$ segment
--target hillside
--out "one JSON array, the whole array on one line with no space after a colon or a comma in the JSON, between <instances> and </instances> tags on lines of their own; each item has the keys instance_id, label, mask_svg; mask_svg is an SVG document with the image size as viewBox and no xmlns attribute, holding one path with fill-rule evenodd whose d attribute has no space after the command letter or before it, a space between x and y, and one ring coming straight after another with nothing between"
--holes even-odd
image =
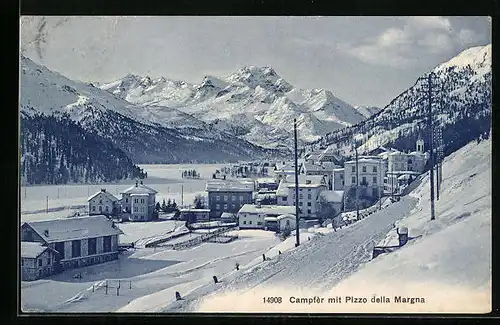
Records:
<instances>
[{"instance_id":1,"label":"hillside","mask_svg":"<svg viewBox=\"0 0 500 325\"><path fill-rule=\"evenodd\" d=\"M80 124L84 130L103 140L108 141L123 152L135 163L166 163L234 161L242 159L246 160L271 155L279 155L279 153L256 146L229 133L221 131L183 112L163 106L140 106L132 104L116 96L93 85L70 80L61 75L35 63L26 57L21 57L21 84L20 109L24 116L30 116L36 119L41 114L48 116L67 116L72 120Z\"/></svg>"},{"instance_id":2,"label":"hillside","mask_svg":"<svg viewBox=\"0 0 500 325\"><path fill-rule=\"evenodd\" d=\"M143 77L130 75L110 83L99 84L100 88L132 103L144 107L144 111L148 111L150 106L164 106L184 112L197 119L231 132L239 137L255 144L270 148L283 147L291 147L293 143L293 119L297 118L300 141L309 142L319 139L323 135L334 130L358 123L366 118L360 111L333 95L331 91L320 89L307 90L295 88L280 76L270 67L246 66L226 77L205 76L200 84L192 84L182 81L170 80L163 77L154 80L147 76Z\"/></svg>"},{"instance_id":3,"label":"hillside","mask_svg":"<svg viewBox=\"0 0 500 325\"><path fill-rule=\"evenodd\" d=\"M207 285L185 295L185 300L178 302L173 301L166 307L165 312L300 312L357 312L361 313L380 312L468 312L477 313L491 311L491 140L472 142L445 159L441 198L436 203L436 220L429 221L429 182L427 177L410 195L351 225L314 237L309 241L302 237L302 245L264 262L260 261L253 269L221 276L221 285ZM372 260L372 248L376 245L396 243L395 227L406 226L409 230L410 240L407 245L394 252L381 255ZM342 297L342 303L291 304L288 297ZM425 298L425 303L395 303L394 296ZM346 296L367 297L368 303L363 305L346 303ZM282 304L262 303L262 297L282 296ZM390 298L390 303L370 303L373 296Z\"/></svg>"},{"instance_id":4,"label":"hillside","mask_svg":"<svg viewBox=\"0 0 500 325\"><path fill-rule=\"evenodd\" d=\"M484 133L488 133L491 125L491 114L492 110L491 101L491 44L486 46L473 48L466 50L450 60L436 67L433 71L435 75L432 100L435 127L440 127L442 131L445 155L452 153ZM314 144L310 149L329 146L340 153L352 155L356 139L360 153L366 153L380 146L392 146L400 150L414 150L415 142L419 135L429 135L426 118L428 109L428 103L425 90L427 86L427 73L411 87L392 100L384 109L358 124L328 134ZM425 145L428 149L429 142L425 136Z\"/></svg>"}]
</instances>

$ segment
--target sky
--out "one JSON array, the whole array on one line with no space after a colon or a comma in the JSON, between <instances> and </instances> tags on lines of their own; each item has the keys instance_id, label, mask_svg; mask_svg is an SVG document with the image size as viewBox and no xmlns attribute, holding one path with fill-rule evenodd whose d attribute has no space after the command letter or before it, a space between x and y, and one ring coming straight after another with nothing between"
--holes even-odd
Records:
<instances>
[{"instance_id":1,"label":"sky","mask_svg":"<svg viewBox=\"0 0 500 325\"><path fill-rule=\"evenodd\" d=\"M278 74L297 88L321 88L331 90L336 96L353 105L360 105L384 107L395 97L414 83L418 77L467 48L491 43L491 19L487 17L430 17L426 16L392 17L345 16L339 17L246 17L188 16L92 17L22 16L21 21L21 52L34 61L71 79L89 82L108 82L116 80L130 73L154 78L161 77L193 83L200 83L205 75L226 76L244 66L272 66Z\"/></svg>"}]
</instances>

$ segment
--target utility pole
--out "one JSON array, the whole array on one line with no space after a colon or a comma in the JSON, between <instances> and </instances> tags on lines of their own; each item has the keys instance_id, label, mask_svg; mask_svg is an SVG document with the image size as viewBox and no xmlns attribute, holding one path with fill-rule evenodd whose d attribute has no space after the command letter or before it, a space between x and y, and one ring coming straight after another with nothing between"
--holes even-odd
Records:
<instances>
[{"instance_id":1,"label":"utility pole","mask_svg":"<svg viewBox=\"0 0 500 325\"><path fill-rule=\"evenodd\" d=\"M298 158L297 137L297 123L295 118L294 120L294 143L295 165L295 194L296 226L296 242L295 247L298 247L300 245L299 230L299 197L298 176Z\"/></svg>"},{"instance_id":2,"label":"utility pole","mask_svg":"<svg viewBox=\"0 0 500 325\"><path fill-rule=\"evenodd\" d=\"M48 213L49 196L46 196L46 213Z\"/></svg>"},{"instance_id":3,"label":"utility pole","mask_svg":"<svg viewBox=\"0 0 500 325\"><path fill-rule=\"evenodd\" d=\"M358 203L359 197L358 193L359 181L358 162L358 156L357 145L355 145L355 157L356 175L356 189L355 193L356 197L355 196L356 202L356 215L358 221L359 219L359 201Z\"/></svg>"},{"instance_id":4,"label":"utility pole","mask_svg":"<svg viewBox=\"0 0 500 325\"><path fill-rule=\"evenodd\" d=\"M428 95L428 119L429 137L430 169L430 190L431 212L431 220L435 220L434 194L434 157L433 140L432 105L432 78L434 77L434 73L432 71L428 76L428 87L427 91Z\"/></svg>"},{"instance_id":5,"label":"utility pole","mask_svg":"<svg viewBox=\"0 0 500 325\"><path fill-rule=\"evenodd\" d=\"M382 160L379 161L381 162L378 167L379 171L378 176L378 181L381 182L382 186L383 186L382 166ZM383 188L384 187L378 186L379 191L378 195L379 201L379 210L381 210L382 209L382 205L381 201Z\"/></svg>"},{"instance_id":6,"label":"utility pole","mask_svg":"<svg viewBox=\"0 0 500 325\"><path fill-rule=\"evenodd\" d=\"M181 185L181 206L183 207L184 206L183 195L183 185Z\"/></svg>"}]
</instances>

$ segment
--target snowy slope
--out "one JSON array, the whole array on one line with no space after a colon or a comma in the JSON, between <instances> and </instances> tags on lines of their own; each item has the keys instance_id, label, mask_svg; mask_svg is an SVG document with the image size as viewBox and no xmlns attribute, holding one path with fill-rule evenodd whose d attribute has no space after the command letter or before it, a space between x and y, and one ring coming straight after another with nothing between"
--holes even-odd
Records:
<instances>
[{"instance_id":1,"label":"snowy slope","mask_svg":"<svg viewBox=\"0 0 500 325\"><path fill-rule=\"evenodd\" d=\"M359 106L355 106L356 110L361 113L361 114L367 118L381 111L381 108L373 106L365 106L361 105Z\"/></svg>"},{"instance_id":2,"label":"snowy slope","mask_svg":"<svg viewBox=\"0 0 500 325\"><path fill-rule=\"evenodd\" d=\"M278 139L288 139L294 117L303 120L304 126L299 131L299 137L304 141L310 142L318 139L323 135L334 130L355 124L365 119L362 113L358 112L355 108L336 97L329 91L321 89L306 90L295 88L281 77L270 67L245 66L229 76L219 78L207 75L200 84L193 84L161 78L154 80L148 77L128 76L114 82L100 85L101 88L138 105L156 105L173 107L208 123L219 122L225 124L227 129L239 130L238 136L256 144L268 147L275 147ZM246 126L241 129L241 123ZM255 123L255 119L262 123Z\"/></svg>"},{"instance_id":3,"label":"snowy slope","mask_svg":"<svg viewBox=\"0 0 500 325\"><path fill-rule=\"evenodd\" d=\"M309 243L260 265L259 269L238 276L217 288L206 288L187 296L185 301L171 303L165 311L248 312L489 312L491 307L491 139L478 144L473 142L446 158L443 166L444 174L440 200L436 204L436 220L431 222L429 218L429 181L422 182L413 193L362 220L327 235L313 238ZM408 226L410 239L407 245L395 252L381 255L371 261L371 248L375 245L394 243L394 226ZM315 297L341 297L343 303L331 304L290 304L289 297ZM395 296L423 298L426 303L395 303ZM283 297L283 304L264 304L261 298L269 295ZM366 297L369 303L361 305L346 303L346 296ZM373 295L388 297L392 303L370 303Z\"/></svg>"},{"instance_id":4,"label":"snowy slope","mask_svg":"<svg viewBox=\"0 0 500 325\"><path fill-rule=\"evenodd\" d=\"M433 112L435 116L435 123L442 128L443 139L445 146L445 154L450 154L489 129L491 121L491 45L467 49L455 57L433 69L435 76L433 83ZM415 142L419 135L423 136L428 134L426 122L426 114L428 110L426 86L428 73L416 81L414 85L403 92L394 99L383 109L356 125L329 133L316 143L315 146L329 146L343 154L352 155L353 149L353 139L356 134L362 135L362 142L357 146L361 153L368 152L380 146L392 146L400 150L414 150Z\"/></svg>"}]
</instances>

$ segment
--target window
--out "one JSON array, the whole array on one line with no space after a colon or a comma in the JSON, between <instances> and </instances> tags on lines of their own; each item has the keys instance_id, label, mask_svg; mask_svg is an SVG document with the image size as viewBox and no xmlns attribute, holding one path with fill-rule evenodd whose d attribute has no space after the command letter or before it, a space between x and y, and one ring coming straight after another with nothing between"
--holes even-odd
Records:
<instances>
[{"instance_id":1,"label":"window","mask_svg":"<svg viewBox=\"0 0 500 325\"><path fill-rule=\"evenodd\" d=\"M111 250L111 236L107 236L103 237L103 252L110 252Z\"/></svg>"},{"instance_id":2,"label":"window","mask_svg":"<svg viewBox=\"0 0 500 325\"><path fill-rule=\"evenodd\" d=\"M299 206L302 206L302 202L300 200L299 202Z\"/></svg>"},{"instance_id":3,"label":"window","mask_svg":"<svg viewBox=\"0 0 500 325\"><path fill-rule=\"evenodd\" d=\"M88 241L88 255L95 255L97 251L96 249L97 247L96 238L89 238Z\"/></svg>"},{"instance_id":4,"label":"window","mask_svg":"<svg viewBox=\"0 0 500 325\"><path fill-rule=\"evenodd\" d=\"M51 259L49 258L51 257L47 258L47 265L50 265L51 263Z\"/></svg>"},{"instance_id":5,"label":"window","mask_svg":"<svg viewBox=\"0 0 500 325\"><path fill-rule=\"evenodd\" d=\"M63 259L65 258L65 247L64 242L59 242L55 243L55 249L59 254L62 260Z\"/></svg>"},{"instance_id":6,"label":"window","mask_svg":"<svg viewBox=\"0 0 500 325\"><path fill-rule=\"evenodd\" d=\"M97 210L95 208L97 207L93 206L92 207L92 211L93 211Z\"/></svg>"},{"instance_id":7,"label":"window","mask_svg":"<svg viewBox=\"0 0 500 325\"><path fill-rule=\"evenodd\" d=\"M373 177L373 184L376 184L377 182L377 177Z\"/></svg>"},{"instance_id":8,"label":"window","mask_svg":"<svg viewBox=\"0 0 500 325\"><path fill-rule=\"evenodd\" d=\"M134 212L138 212L138 207L136 207L138 206L134 207Z\"/></svg>"},{"instance_id":9,"label":"window","mask_svg":"<svg viewBox=\"0 0 500 325\"><path fill-rule=\"evenodd\" d=\"M236 196L233 195L232 197L232 201L235 201L236 200Z\"/></svg>"},{"instance_id":10,"label":"window","mask_svg":"<svg viewBox=\"0 0 500 325\"><path fill-rule=\"evenodd\" d=\"M363 176L362 181L362 183L366 184L367 183L366 178L367 177Z\"/></svg>"},{"instance_id":11,"label":"window","mask_svg":"<svg viewBox=\"0 0 500 325\"><path fill-rule=\"evenodd\" d=\"M138 203L138 199L136 199L138 198L134 199L134 203Z\"/></svg>"},{"instance_id":12,"label":"window","mask_svg":"<svg viewBox=\"0 0 500 325\"><path fill-rule=\"evenodd\" d=\"M228 197L226 194L224 197L224 201L228 201Z\"/></svg>"},{"instance_id":13,"label":"window","mask_svg":"<svg viewBox=\"0 0 500 325\"><path fill-rule=\"evenodd\" d=\"M145 211L145 207L143 205L141 208L141 212L144 212Z\"/></svg>"},{"instance_id":14,"label":"window","mask_svg":"<svg viewBox=\"0 0 500 325\"><path fill-rule=\"evenodd\" d=\"M128 203L128 198L125 198L125 203Z\"/></svg>"},{"instance_id":15,"label":"window","mask_svg":"<svg viewBox=\"0 0 500 325\"><path fill-rule=\"evenodd\" d=\"M236 209L236 205L234 204L232 204L232 209Z\"/></svg>"},{"instance_id":16,"label":"window","mask_svg":"<svg viewBox=\"0 0 500 325\"><path fill-rule=\"evenodd\" d=\"M309 208L307 211L308 214L311 214L311 210Z\"/></svg>"},{"instance_id":17,"label":"window","mask_svg":"<svg viewBox=\"0 0 500 325\"><path fill-rule=\"evenodd\" d=\"M227 210L228 209L228 205L226 204L224 204L224 210Z\"/></svg>"},{"instance_id":18,"label":"window","mask_svg":"<svg viewBox=\"0 0 500 325\"><path fill-rule=\"evenodd\" d=\"M352 184L355 184L356 182L356 177L354 176L352 176Z\"/></svg>"},{"instance_id":19,"label":"window","mask_svg":"<svg viewBox=\"0 0 500 325\"><path fill-rule=\"evenodd\" d=\"M299 191L302 191L304 189L300 188L299 187Z\"/></svg>"},{"instance_id":20,"label":"window","mask_svg":"<svg viewBox=\"0 0 500 325\"><path fill-rule=\"evenodd\" d=\"M342 179L342 186L344 186L344 181Z\"/></svg>"},{"instance_id":21,"label":"window","mask_svg":"<svg viewBox=\"0 0 500 325\"><path fill-rule=\"evenodd\" d=\"M252 223L251 219L249 222L250 226Z\"/></svg>"},{"instance_id":22,"label":"window","mask_svg":"<svg viewBox=\"0 0 500 325\"><path fill-rule=\"evenodd\" d=\"M243 224L246 224L246 221L244 219Z\"/></svg>"},{"instance_id":23,"label":"window","mask_svg":"<svg viewBox=\"0 0 500 325\"><path fill-rule=\"evenodd\" d=\"M377 172L377 167L375 166L373 166L373 172Z\"/></svg>"},{"instance_id":24,"label":"window","mask_svg":"<svg viewBox=\"0 0 500 325\"><path fill-rule=\"evenodd\" d=\"M340 175L340 179L343 179L343 176L345 175L341 174Z\"/></svg>"},{"instance_id":25,"label":"window","mask_svg":"<svg viewBox=\"0 0 500 325\"><path fill-rule=\"evenodd\" d=\"M366 170L366 166L362 166L362 172L366 172L367 168Z\"/></svg>"},{"instance_id":26,"label":"window","mask_svg":"<svg viewBox=\"0 0 500 325\"><path fill-rule=\"evenodd\" d=\"M352 166L351 171L353 172L357 171L355 169L355 166Z\"/></svg>"},{"instance_id":27,"label":"window","mask_svg":"<svg viewBox=\"0 0 500 325\"><path fill-rule=\"evenodd\" d=\"M308 194L308 198L309 200L312 199L312 195L310 194Z\"/></svg>"},{"instance_id":28,"label":"window","mask_svg":"<svg viewBox=\"0 0 500 325\"><path fill-rule=\"evenodd\" d=\"M311 192L311 189L309 187L308 192Z\"/></svg>"},{"instance_id":29,"label":"window","mask_svg":"<svg viewBox=\"0 0 500 325\"><path fill-rule=\"evenodd\" d=\"M301 194L299 194L299 199L302 199L303 197L303 195Z\"/></svg>"},{"instance_id":30,"label":"window","mask_svg":"<svg viewBox=\"0 0 500 325\"><path fill-rule=\"evenodd\" d=\"M109 212L109 208L107 205L105 208L106 213L107 212Z\"/></svg>"},{"instance_id":31,"label":"window","mask_svg":"<svg viewBox=\"0 0 500 325\"><path fill-rule=\"evenodd\" d=\"M72 243L72 256L73 258L82 256L81 255L81 241L79 240L73 240Z\"/></svg>"},{"instance_id":32,"label":"window","mask_svg":"<svg viewBox=\"0 0 500 325\"><path fill-rule=\"evenodd\" d=\"M102 206L99 206L99 212L102 212Z\"/></svg>"},{"instance_id":33,"label":"window","mask_svg":"<svg viewBox=\"0 0 500 325\"><path fill-rule=\"evenodd\" d=\"M219 210L220 209L220 205L218 204L216 204L216 210Z\"/></svg>"},{"instance_id":34,"label":"window","mask_svg":"<svg viewBox=\"0 0 500 325\"><path fill-rule=\"evenodd\" d=\"M102 199L100 199L99 202L99 204L102 204Z\"/></svg>"},{"instance_id":35,"label":"window","mask_svg":"<svg viewBox=\"0 0 500 325\"><path fill-rule=\"evenodd\" d=\"M311 206L311 202L308 202L307 205L308 206L310 207Z\"/></svg>"},{"instance_id":36,"label":"window","mask_svg":"<svg viewBox=\"0 0 500 325\"><path fill-rule=\"evenodd\" d=\"M141 199L141 203L144 204L144 199Z\"/></svg>"},{"instance_id":37,"label":"window","mask_svg":"<svg viewBox=\"0 0 500 325\"><path fill-rule=\"evenodd\" d=\"M240 195L239 197L240 201L243 201L244 198L243 195Z\"/></svg>"},{"instance_id":38,"label":"window","mask_svg":"<svg viewBox=\"0 0 500 325\"><path fill-rule=\"evenodd\" d=\"M42 259L38 259L38 266L41 267L42 267L42 263L43 265Z\"/></svg>"},{"instance_id":39,"label":"window","mask_svg":"<svg viewBox=\"0 0 500 325\"><path fill-rule=\"evenodd\" d=\"M220 200L220 196L216 196L216 200L219 201Z\"/></svg>"}]
</instances>

